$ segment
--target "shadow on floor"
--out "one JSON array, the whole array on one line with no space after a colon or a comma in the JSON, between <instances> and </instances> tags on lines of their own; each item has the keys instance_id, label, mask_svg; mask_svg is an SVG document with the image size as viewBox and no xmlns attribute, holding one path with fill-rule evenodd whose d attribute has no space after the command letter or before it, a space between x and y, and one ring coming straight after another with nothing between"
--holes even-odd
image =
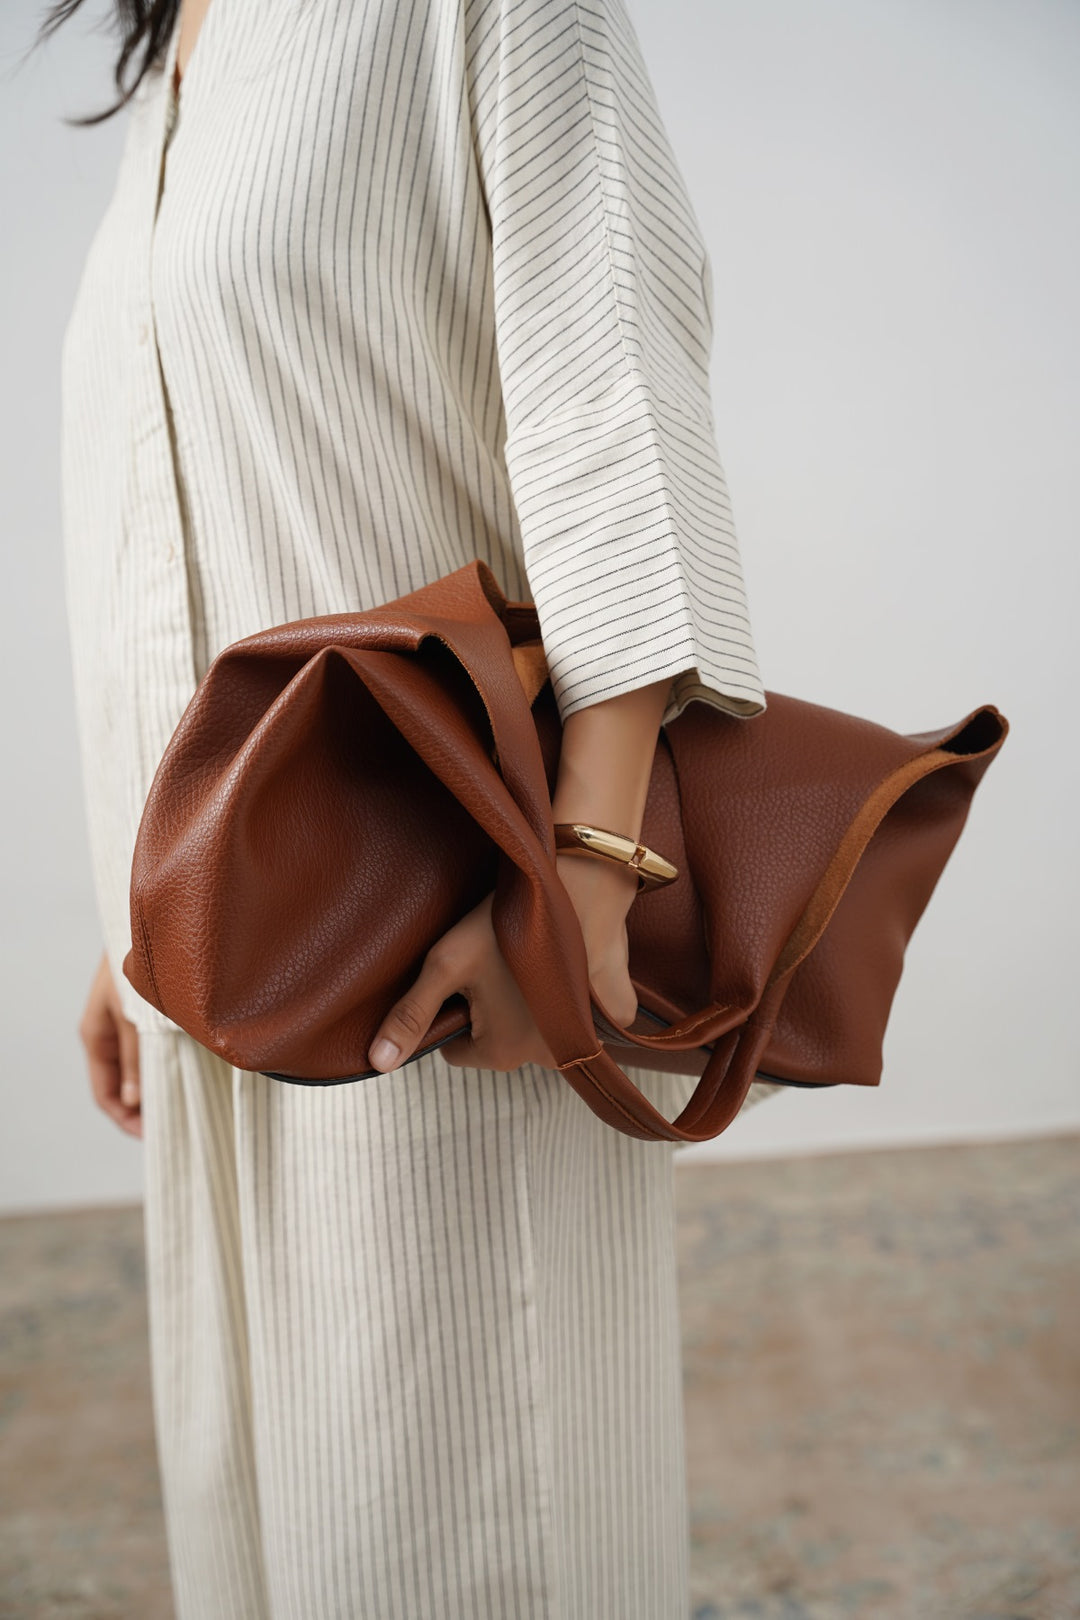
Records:
<instances>
[{"instance_id":1,"label":"shadow on floor","mask_svg":"<svg viewBox=\"0 0 1080 1620\"><path fill-rule=\"evenodd\" d=\"M676 1176L693 1532L693 1620L1075 1620L1080 1614L1080 1311L1078 1283L1080 1137L680 1167ZM8 1218L0 1226L0 1617L8 1620L172 1620L148 1385L141 1209L127 1207Z\"/></svg>"}]
</instances>

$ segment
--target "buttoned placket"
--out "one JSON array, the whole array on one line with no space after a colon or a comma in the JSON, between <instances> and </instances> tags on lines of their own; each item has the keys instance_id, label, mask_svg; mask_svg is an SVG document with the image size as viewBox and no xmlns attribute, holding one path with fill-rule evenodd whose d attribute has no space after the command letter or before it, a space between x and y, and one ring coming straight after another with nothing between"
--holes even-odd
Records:
<instances>
[{"instance_id":1,"label":"buttoned placket","mask_svg":"<svg viewBox=\"0 0 1080 1620\"><path fill-rule=\"evenodd\" d=\"M131 391L131 457L128 507L129 546L137 583L135 604L139 619L139 642L145 649L130 700L138 717L135 742L139 755L141 786L145 789L197 683L189 537L185 533L185 518L153 301L153 269L156 222L165 186L167 156L179 113L178 100L171 87L177 35L175 31L166 57L150 174L147 178L147 228L143 236L134 323Z\"/></svg>"}]
</instances>

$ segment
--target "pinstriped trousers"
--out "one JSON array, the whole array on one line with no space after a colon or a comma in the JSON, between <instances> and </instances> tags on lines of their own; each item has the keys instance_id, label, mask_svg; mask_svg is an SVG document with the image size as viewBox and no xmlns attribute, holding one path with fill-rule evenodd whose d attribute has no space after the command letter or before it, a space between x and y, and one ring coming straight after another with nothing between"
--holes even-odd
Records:
<instances>
[{"instance_id":1,"label":"pinstriped trousers","mask_svg":"<svg viewBox=\"0 0 1080 1620\"><path fill-rule=\"evenodd\" d=\"M292 1086L234 1068L178 1030L140 1034L145 1159L145 1225L154 1417L177 1620L688 1620L689 1537L671 1144L638 1142L602 1124L557 1071L530 1064L512 1072L452 1067L436 1052L388 1075L329 1088ZM632 1071L645 1093L671 1116L693 1089L690 1078Z\"/></svg>"}]
</instances>

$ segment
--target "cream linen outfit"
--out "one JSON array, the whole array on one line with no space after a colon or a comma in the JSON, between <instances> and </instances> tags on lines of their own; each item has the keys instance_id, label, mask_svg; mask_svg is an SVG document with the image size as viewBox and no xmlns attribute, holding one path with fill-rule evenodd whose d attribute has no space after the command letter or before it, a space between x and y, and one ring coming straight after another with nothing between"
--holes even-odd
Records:
<instances>
[{"instance_id":1,"label":"cream linen outfit","mask_svg":"<svg viewBox=\"0 0 1080 1620\"><path fill-rule=\"evenodd\" d=\"M291 1087L226 1065L139 997L120 971L129 942L128 883L136 829L154 770L201 675L221 647L258 629L303 616L370 608L482 555L509 594L536 600L560 713L674 675L668 722L695 698L747 718L765 707L710 403L711 268L622 0L211 0L177 99L171 89L177 27L133 98L115 189L91 244L62 347L62 459L66 587L89 837L104 941L126 1013L140 1029L154 1412L178 1620L687 1620L688 1534L669 1144L640 1143L603 1126L555 1070L452 1068L436 1052L390 1075L336 1088ZM635 1069L635 1079L672 1116L694 1082Z\"/></svg>"}]
</instances>

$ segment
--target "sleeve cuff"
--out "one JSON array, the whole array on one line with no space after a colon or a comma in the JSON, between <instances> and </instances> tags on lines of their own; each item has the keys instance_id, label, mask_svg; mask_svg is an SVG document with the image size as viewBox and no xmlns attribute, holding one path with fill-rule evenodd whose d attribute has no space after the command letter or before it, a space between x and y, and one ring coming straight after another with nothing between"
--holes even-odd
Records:
<instances>
[{"instance_id":1,"label":"sleeve cuff","mask_svg":"<svg viewBox=\"0 0 1080 1620\"><path fill-rule=\"evenodd\" d=\"M593 402L577 402L538 423L530 421L507 436L505 452L523 544L525 564L560 716L668 676L676 679L663 721L667 725L693 700L705 701L743 719L765 711L766 701L750 626L740 556L710 414L694 405L672 402L636 375L625 376Z\"/></svg>"},{"instance_id":2,"label":"sleeve cuff","mask_svg":"<svg viewBox=\"0 0 1080 1620\"><path fill-rule=\"evenodd\" d=\"M691 701L701 701L739 718L750 718L764 712L767 707L766 694L761 686L750 696L741 681L738 692L730 689L722 672L707 677L698 665L679 674L673 683L671 697L660 723L665 726L678 717Z\"/></svg>"}]
</instances>

